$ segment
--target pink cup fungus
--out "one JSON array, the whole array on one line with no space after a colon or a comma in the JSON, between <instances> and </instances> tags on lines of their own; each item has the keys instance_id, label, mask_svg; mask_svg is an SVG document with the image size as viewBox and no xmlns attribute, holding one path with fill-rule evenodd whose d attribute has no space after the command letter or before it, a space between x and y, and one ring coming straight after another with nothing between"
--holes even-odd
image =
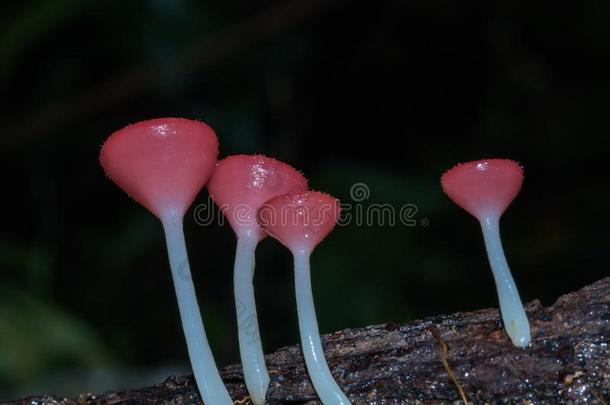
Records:
<instances>
[{"instance_id":1,"label":"pink cup fungus","mask_svg":"<svg viewBox=\"0 0 610 405\"><path fill-rule=\"evenodd\" d=\"M163 225L172 275L188 351L195 378L203 400L208 404L232 405L232 401L221 379L208 343L196 297L189 266L182 225L184 214L214 170L218 152L218 142L214 131L202 122L176 118L160 118L136 123L113 133L103 145L100 156L100 162L107 176L128 194L159 218Z\"/></svg>"},{"instance_id":2,"label":"pink cup fungus","mask_svg":"<svg viewBox=\"0 0 610 405\"><path fill-rule=\"evenodd\" d=\"M237 310L239 346L245 382L254 405L263 405L270 379L265 364L258 323L253 284L255 261L255 251L258 244L267 234L256 221L256 213L264 202L279 195L307 191L307 181L304 176L290 165L274 159L259 155L238 155L228 157L218 162L215 170L207 186L210 195L228 220L237 237L237 244L234 268L234 291Z\"/></svg>"},{"instance_id":3,"label":"pink cup fungus","mask_svg":"<svg viewBox=\"0 0 610 405\"><path fill-rule=\"evenodd\" d=\"M287 247L293 253L295 272L295 287L300 334L306 366L314 387L322 403L326 405L342 405L351 404L332 376L325 358L320 338L311 286L310 269L310 256L315 248L332 230L338 221L340 212L339 201L327 194L313 191L301 193L294 193L276 197L268 201L259 209L257 217L259 223L268 233Z\"/></svg>"},{"instance_id":4,"label":"pink cup fungus","mask_svg":"<svg viewBox=\"0 0 610 405\"><path fill-rule=\"evenodd\" d=\"M460 164L444 173L441 179L442 189L454 202L479 220L482 230L490 264L496 284L501 312L505 329L514 345L520 347L527 347L531 341L530 325L515 283L506 260L501 242L499 228L499 221L501 216L519 192L523 181L523 171L519 164L511 160L503 159L487 159Z\"/></svg>"}]
</instances>

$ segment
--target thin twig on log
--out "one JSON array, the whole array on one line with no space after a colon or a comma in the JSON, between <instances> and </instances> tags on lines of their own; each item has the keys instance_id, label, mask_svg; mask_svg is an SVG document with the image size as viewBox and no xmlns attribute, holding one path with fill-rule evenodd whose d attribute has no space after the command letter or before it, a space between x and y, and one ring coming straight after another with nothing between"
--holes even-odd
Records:
<instances>
[{"instance_id":1,"label":"thin twig on log","mask_svg":"<svg viewBox=\"0 0 610 405\"><path fill-rule=\"evenodd\" d=\"M441 361L449 376L452 381L456 387L465 405L469 405L467 397L462 387L450 366L448 362L448 353L449 349L447 344L442 338L440 333L437 328L433 326L429 326L428 329L441 346Z\"/></svg>"},{"instance_id":2,"label":"thin twig on log","mask_svg":"<svg viewBox=\"0 0 610 405\"><path fill-rule=\"evenodd\" d=\"M531 321L533 344L524 349L513 347L502 328L501 320L496 309L437 316L400 325L388 324L339 331L324 336L323 340L329 364L337 381L355 404L376 404L457 403L462 399L438 357L438 341L428 332L431 326L437 329L439 336L451 347L446 356L467 397L476 403L505 404L511 403L570 404L587 403L606 404L610 395L610 277L578 291L562 296L553 306L545 308L536 300L525 306ZM77 398L35 397L13 402L11 404L91 404L146 403L199 404L199 397L191 377L170 377L165 383L146 388L100 395L84 394ZM289 346L266 356L271 382L267 397L269 404L319 404L306 372L299 346ZM237 364L222 369L223 378L237 404L248 398L241 369Z\"/></svg>"}]
</instances>

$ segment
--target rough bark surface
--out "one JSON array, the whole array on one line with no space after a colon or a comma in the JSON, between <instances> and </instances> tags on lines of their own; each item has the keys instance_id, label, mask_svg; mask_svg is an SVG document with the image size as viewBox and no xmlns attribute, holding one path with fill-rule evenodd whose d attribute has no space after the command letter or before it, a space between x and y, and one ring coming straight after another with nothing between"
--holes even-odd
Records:
<instances>
[{"instance_id":1,"label":"rough bark surface","mask_svg":"<svg viewBox=\"0 0 610 405\"><path fill-rule=\"evenodd\" d=\"M557 404L590 403L606 404L610 402L610 277L578 291L563 296L551 307L544 308L536 301L529 303L527 309L532 328L533 342L530 348L519 349L512 346L504 332L496 309L438 316L402 324L388 324L339 331L323 337L327 359L337 381L355 404L405 404L454 403L461 402L458 386L462 387L470 403L532 403ZM16 400L10 404L201 404L191 377L169 377L165 383L146 388L98 395L85 394L73 399L45 396ZM267 396L269 404L319 404L306 373L299 345L279 349L266 357L272 381ZM222 375L236 404L250 404L243 382L241 369L237 364L222 369ZM453 383L443 363L443 343L448 345L447 362L458 381ZM431 330L438 332L436 338Z\"/></svg>"}]
</instances>

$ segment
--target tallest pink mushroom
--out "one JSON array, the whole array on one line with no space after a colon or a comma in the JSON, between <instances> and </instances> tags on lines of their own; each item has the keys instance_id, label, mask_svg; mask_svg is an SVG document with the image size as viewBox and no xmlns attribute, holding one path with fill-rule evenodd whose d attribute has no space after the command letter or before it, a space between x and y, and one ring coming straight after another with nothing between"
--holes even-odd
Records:
<instances>
[{"instance_id":1,"label":"tallest pink mushroom","mask_svg":"<svg viewBox=\"0 0 610 405\"><path fill-rule=\"evenodd\" d=\"M442 189L456 204L478 219L481 226L491 268L496 284L501 312L505 329L510 338L515 346L522 347L528 346L531 340L530 325L515 283L506 260L500 238L499 219L520 191L523 180L523 171L519 164L511 160L505 159L486 159L460 164L447 171L441 178Z\"/></svg>"},{"instance_id":2,"label":"tallest pink mushroom","mask_svg":"<svg viewBox=\"0 0 610 405\"><path fill-rule=\"evenodd\" d=\"M185 213L214 170L218 153L218 142L214 131L202 122L176 118L162 118L138 122L112 134L105 143L100 154L100 162L108 177L133 198L160 219L164 229L172 274L189 355L195 378L202 397L206 404L228 405L233 403L220 377L206 337L191 277L182 224Z\"/></svg>"}]
</instances>

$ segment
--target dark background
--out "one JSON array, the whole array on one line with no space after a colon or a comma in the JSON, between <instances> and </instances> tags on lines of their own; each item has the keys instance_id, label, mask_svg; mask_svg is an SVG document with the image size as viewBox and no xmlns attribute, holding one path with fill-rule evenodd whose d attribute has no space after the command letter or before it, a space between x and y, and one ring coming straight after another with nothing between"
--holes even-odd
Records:
<instances>
[{"instance_id":1,"label":"dark background","mask_svg":"<svg viewBox=\"0 0 610 405\"><path fill-rule=\"evenodd\" d=\"M109 134L129 123L162 115L202 119L217 130L222 156L239 153L263 153L291 163L308 175L312 186L349 202L349 188L360 181L369 187L371 195L363 204L417 205L417 226L349 226L337 228L313 255L313 280L321 332L498 305L477 222L443 196L438 182L442 172L458 162L496 156L519 160L527 172L523 189L501 222L506 252L524 300L540 299L544 304L607 275L610 246L608 236L610 129L610 1L571 2L337 1L158 0L113 2L98 0L31 0L3 2L0 11L0 141L2 222L0 228L0 399L44 392L64 394L139 386L161 381L171 373L188 373L188 364L160 224L105 177L98 163L99 147ZM235 239L229 226L197 227L190 212L185 221L192 268L212 348L220 365L239 361L231 281ZM266 352L298 341L290 255L271 238L258 247L256 283L261 330ZM206 203L208 194L203 190L196 203Z\"/></svg>"}]
</instances>

